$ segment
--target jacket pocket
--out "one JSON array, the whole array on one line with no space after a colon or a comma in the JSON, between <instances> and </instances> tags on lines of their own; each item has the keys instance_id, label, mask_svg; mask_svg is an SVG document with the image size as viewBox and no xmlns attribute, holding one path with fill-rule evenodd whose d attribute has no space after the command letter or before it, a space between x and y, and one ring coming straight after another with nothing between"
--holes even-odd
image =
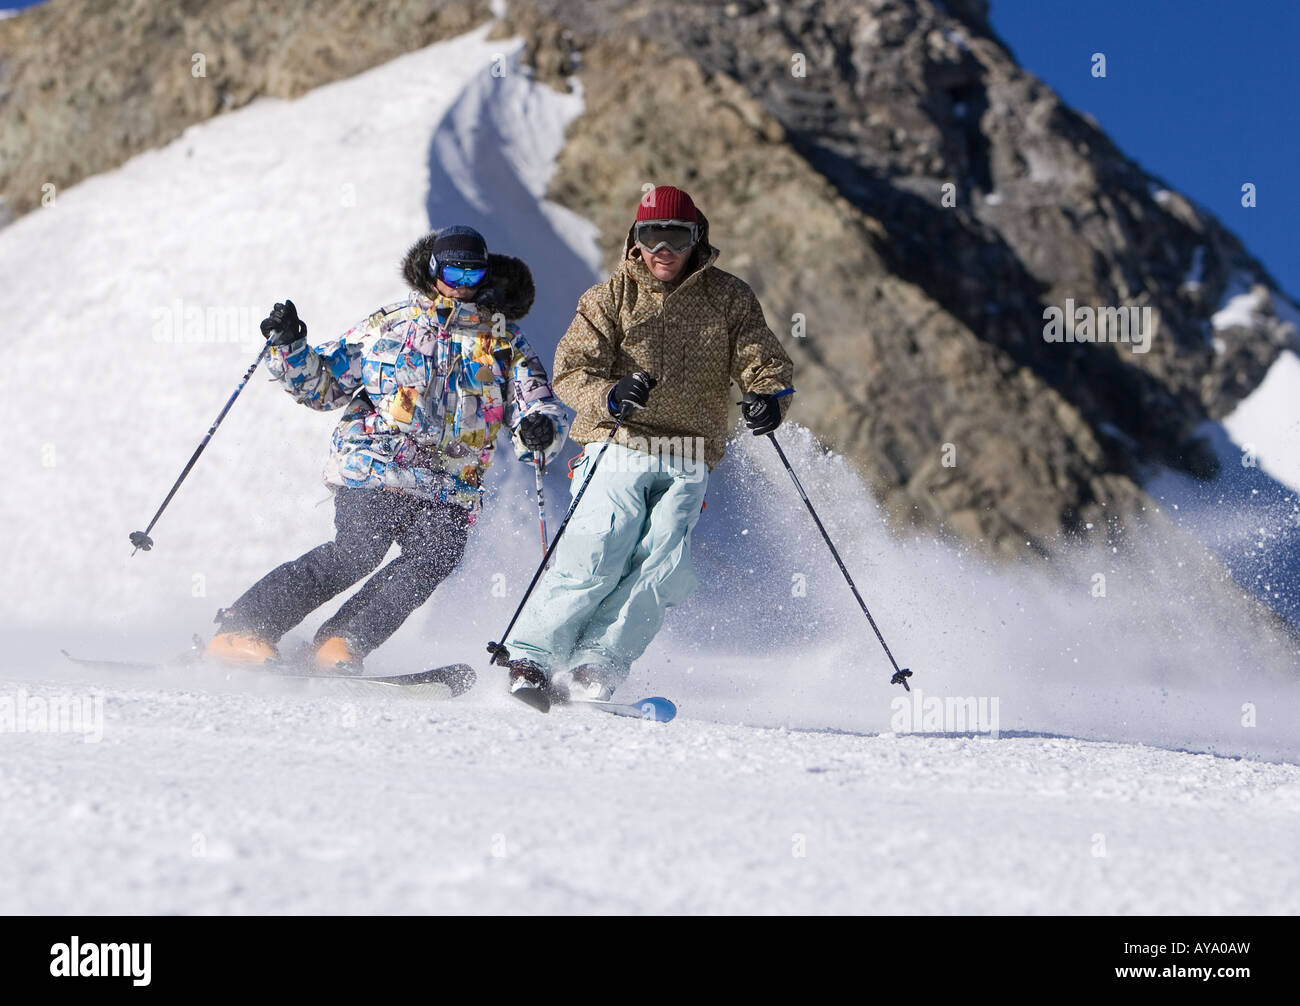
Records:
<instances>
[{"instance_id":1,"label":"jacket pocket","mask_svg":"<svg viewBox=\"0 0 1300 1006\"><path fill-rule=\"evenodd\" d=\"M647 371L657 378L661 378L662 363L664 359L663 347L666 331L663 317L657 315L630 325L623 335L615 360L615 373L619 376L637 371Z\"/></svg>"},{"instance_id":2,"label":"jacket pocket","mask_svg":"<svg viewBox=\"0 0 1300 1006\"><path fill-rule=\"evenodd\" d=\"M730 362L729 339L726 329L718 324L708 323L693 330L683 341L681 358L683 367L681 377L683 385L697 390L707 401L719 394L725 395L730 382Z\"/></svg>"},{"instance_id":3,"label":"jacket pocket","mask_svg":"<svg viewBox=\"0 0 1300 1006\"><path fill-rule=\"evenodd\" d=\"M367 390L378 396L393 395L400 383L397 376L398 358L401 353L401 344L391 340L381 340L365 355L363 363L363 374Z\"/></svg>"}]
</instances>

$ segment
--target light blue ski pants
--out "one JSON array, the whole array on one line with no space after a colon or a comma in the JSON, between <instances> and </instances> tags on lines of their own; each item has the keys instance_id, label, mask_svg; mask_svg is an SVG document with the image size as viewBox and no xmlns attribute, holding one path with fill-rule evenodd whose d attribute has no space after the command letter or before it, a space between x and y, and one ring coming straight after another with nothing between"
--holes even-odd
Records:
<instances>
[{"instance_id":1,"label":"light blue ski pants","mask_svg":"<svg viewBox=\"0 0 1300 1006\"><path fill-rule=\"evenodd\" d=\"M683 601L698 585L690 559L690 535L700 516L709 473L703 459L689 460L638 451L614 443L609 446L553 555L553 565L542 577L506 644L512 656L530 658L553 674L586 663L599 663L617 680L625 679L632 663L643 653L661 626L666 609ZM574 467L571 493L575 496L602 445L596 442L585 447L583 459Z\"/></svg>"}]
</instances>

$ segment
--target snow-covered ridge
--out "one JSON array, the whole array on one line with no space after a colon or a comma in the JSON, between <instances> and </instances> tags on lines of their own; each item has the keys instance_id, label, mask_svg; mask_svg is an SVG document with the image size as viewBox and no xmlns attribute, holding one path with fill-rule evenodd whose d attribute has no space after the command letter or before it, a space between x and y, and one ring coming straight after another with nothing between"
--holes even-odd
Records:
<instances>
[{"instance_id":1,"label":"snow-covered ridge","mask_svg":"<svg viewBox=\"0 0 1300 1006\"><path fill-rule=\"evenodd\" d=\"M1288 297L1244 272L1237 272L1234 276L1211 319L1212 329L1219 330L1235 327L1254 328L1262 317L1272 315L1300 332L1300 310Z\"/></svg>"},{"instance_id":2,"label":"snow-covered ridge","mask_svg":"<svg viewBox=\"0 0 1300 1006\"><path fill-rule=\"evenodd\" d=\"M1252 455L1264 471L1296 492L1300 492L1300 358L1294 350L1284 350L1270 368L1263 381L1237 407L1224 421L1224 426L1243 452Z\"/></svg>"}]
</instances>

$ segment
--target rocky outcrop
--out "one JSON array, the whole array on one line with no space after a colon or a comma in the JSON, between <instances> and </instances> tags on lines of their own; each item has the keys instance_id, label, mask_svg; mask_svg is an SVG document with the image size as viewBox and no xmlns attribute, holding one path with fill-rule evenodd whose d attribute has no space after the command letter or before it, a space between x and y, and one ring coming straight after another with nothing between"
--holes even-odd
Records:
<instances>
[{"instance_id":1,"label":"rocky outcrop","mask_svg":"<svg viewBox=\"0 0 1300 1006\"><path fill-rule=\"evenodd\" d=\"M183 3L158 3L151 0L51 0L0 23L0 202L19 215L39 205L45 184L61 189L176 137L186 127L265 95L288 98L387 61L397 55L467 31L490 17L487 0L406 3L393 0L187 0Z\"/></svg>"},{"instance_id":2,"label":"rocky outcrop","mask_svg":"<svg viewBox=\"0 0 1300 1006\"><path fill-rule=\"evenodd\" d=\"M1248 329L1213 329L1209 316L1241 275L1276 286L1227 230L1121 154L1097 127L1020 68L986 23L987 4L891 0L695 3L651 8L604 0L537 0L513 5L511 27L525 33L538 74L556 82L576 68L589 108L572 127L551 195L599 223L613 255L643 184L676 181L696 194L709 213L724 265L752 282L799 367L796 418L853 459L894 514L948 528L996 553L1051 552L1063 534L1116 534L1146 502L1137 482L1156 464L1211 476L1216 461L1191 433L1204 418L1222 416L1255 383L1295 330L1261 311ZM1148 309L1158 327L1150 345L1045 342L1045 310L1076 306Z\"/></svg>"}]
</instances>

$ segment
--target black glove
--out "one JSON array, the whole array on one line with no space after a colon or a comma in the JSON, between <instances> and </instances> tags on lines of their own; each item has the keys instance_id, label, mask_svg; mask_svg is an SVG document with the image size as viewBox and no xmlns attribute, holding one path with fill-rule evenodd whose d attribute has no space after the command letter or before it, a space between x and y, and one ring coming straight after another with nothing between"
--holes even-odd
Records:
<instances>
[{"instance_id":1,"label":"black glove","mask_svg":"<svg viewBox=\"0 0 1300 1006\"><path fill-rule=\"evenodd\" d=\"M615 418L623 414L624 406L630 406L635 409L645 408L648 403L649 394L658 382L646 372L638 372L621 379L611 391L609 397L609 411Z\"/></svg>"},{"instance_id":2,"label":"black glove","mask_svg":"<svg viewBox=\"0 0 1300 1006\"><path fill-rule=\"evenodd\" d=\"M290 344L307 335L307 326L298 318L295 306L290 299L282 303L276 303L268 316L260 324L261 332L271 345L281 346Z\"/></svg>"},{"instance_id":3,"label":"black glove","mask_svg":"<svg viewBox=\"0 0 1300 1006\"><path fill-rule=\"evenodd\" d=\"M748 427L756 436L770 433L777 429L781 422L781 414L778 396L768 394L756 394L752 392L746 392L741 403L742 415Z\"/></svg>"},{"instance_id":4,"label":"black glove","mask_svg":"<svg viewBox=\"0 0 1300 1006\"><path fill-rule=\"evenodd\" d=\"M521 440L525 447L534 452L544 452L555 439L555 426L548 416L537 414L526 417L521 421L518 430Z\"/></svg>"}]
</instances>

